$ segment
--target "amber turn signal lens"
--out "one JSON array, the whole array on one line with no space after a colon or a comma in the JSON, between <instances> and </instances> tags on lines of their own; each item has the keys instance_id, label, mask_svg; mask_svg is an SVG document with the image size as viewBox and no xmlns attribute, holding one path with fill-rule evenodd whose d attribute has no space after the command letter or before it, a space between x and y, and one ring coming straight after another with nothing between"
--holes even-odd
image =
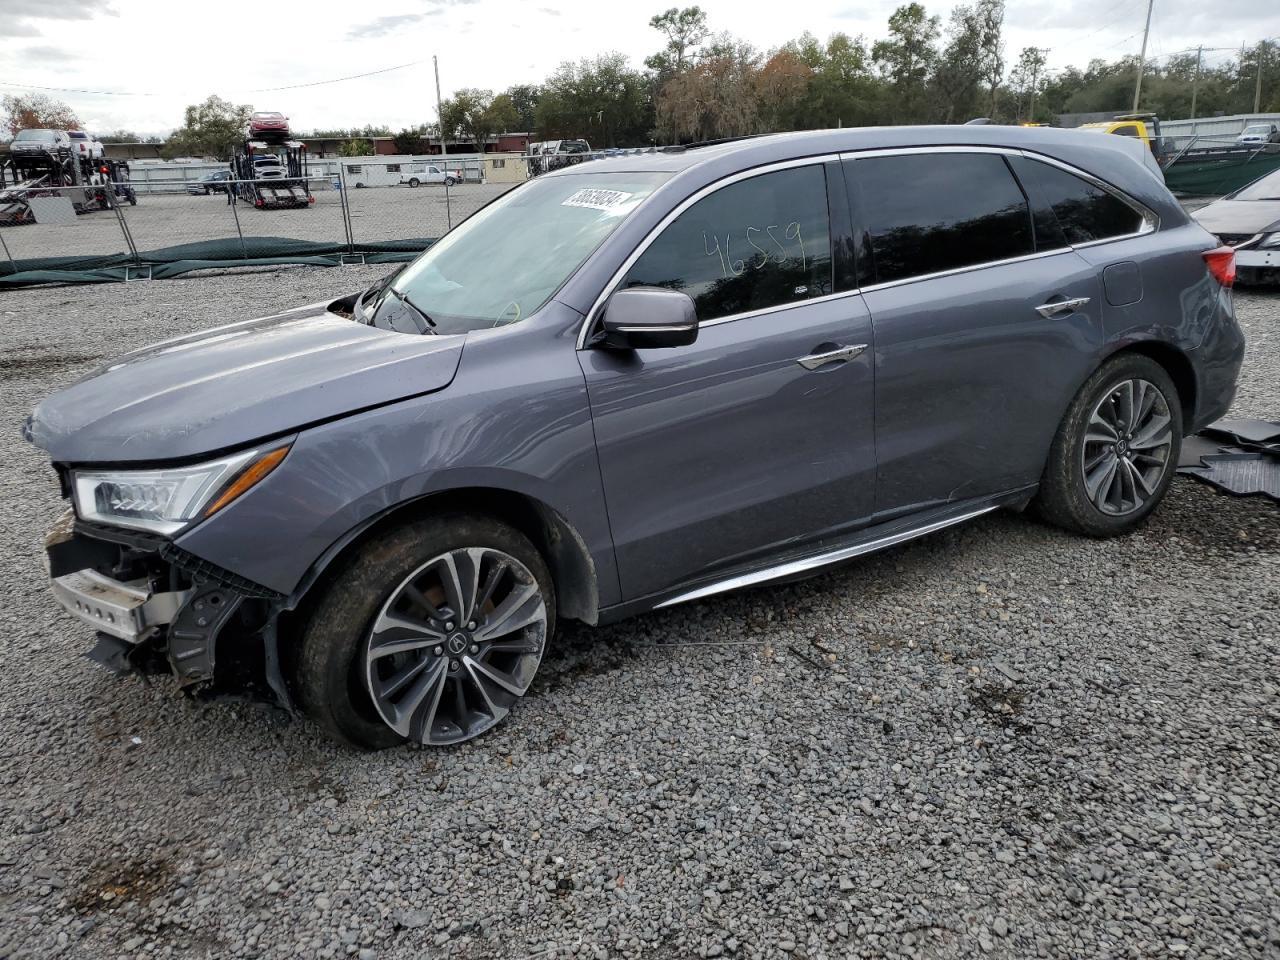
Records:
<instances>
[{"instance_id":1,"label":"amber turn signal lens","mask_svg":"<svg viewBox=\"0 0 1280 960\"><path fill-rule=\"evenodd\" d=\"M290 449L287 445L270 451L259 458L244 470L217 498L205 511L204 516L208 517L232 502L261 481L281 463Z\"/></svg>"}]
</instances>

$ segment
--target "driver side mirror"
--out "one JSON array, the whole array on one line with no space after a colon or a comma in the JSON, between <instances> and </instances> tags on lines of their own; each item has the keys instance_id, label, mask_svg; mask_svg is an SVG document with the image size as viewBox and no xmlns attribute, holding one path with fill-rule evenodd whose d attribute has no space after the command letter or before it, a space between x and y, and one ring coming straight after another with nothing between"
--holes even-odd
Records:
<instances>
[{"instance_id":1,"label":"driver side mirror","mask_svg":"<svg viewBox=\"0 0 1280 960\"><path fill-rule=\"evenodd\" d=\"M694 302L686 293L659 287L632 287L615 292L606 303L596 344L606 348L629 350L679 347L695 343L698 327Z\"/></svg>"}]
</instances>

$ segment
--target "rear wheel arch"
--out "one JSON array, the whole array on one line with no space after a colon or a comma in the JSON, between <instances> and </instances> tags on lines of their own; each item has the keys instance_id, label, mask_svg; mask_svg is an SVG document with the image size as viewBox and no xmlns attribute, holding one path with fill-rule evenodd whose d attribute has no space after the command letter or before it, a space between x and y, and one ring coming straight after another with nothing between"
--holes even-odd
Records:
<instances>
[{"instance_id":1,"label":"rear wheel arch","mask_svg":"<svg viewBox=\"0 0 1280 960\"><path fill-rule=\"evenodd\" d=\"M1138 354L1149 358L1161 366L1169 376L1177 391L1183 415L1184 429L1190 429L1195 420L1198 390L1194 368L1190 360L1181 349L1162 341L1139 341L1124 346L1103 358L1099 365L1126 354Z\"/></svg>"}]
</instances>

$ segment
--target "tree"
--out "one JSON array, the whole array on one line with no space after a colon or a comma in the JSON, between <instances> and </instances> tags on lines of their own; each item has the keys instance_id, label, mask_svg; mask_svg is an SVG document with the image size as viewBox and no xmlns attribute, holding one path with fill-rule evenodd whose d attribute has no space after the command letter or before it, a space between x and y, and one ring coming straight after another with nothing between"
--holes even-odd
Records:
<instances>
[{"instance_id":1,"label":"tree","mask_svg":"<svg viewBox=\"0 0 1280 960\"><path fill-rule=\"evenodd\" d=\"M221 160L228 159L236 146L246 138L248 124L254 108L247 104L235 105L212 94L202 104L190 105L185 110L183 126L174 132L166 142L162 153L168 158L185 155L212 156Z\"/></svg>"},{"instance_id":2,"label":"tree","mask_svg":"<svg viewBox=\"0 0 1280 960\"><path fill-rule=\"evenodd\" d=\"M342 146L338 147L338 156L370 156L374 155L374 141L368 140L360 137L356 137L351 140L344 141Z\"/></svg>"},{"instance_id":3,"label":"tree","mask_svg":"<svg viewBox=\"0 0 1280 960\"><path fill-rule=\"evenodd\" d=\"M562 63L543 85L536 110L536 127L543 138L585 138L595 146L638 145L645 142L652 123L652 107L649 79L629 66L625 54L609 52L590 59Z\"/></svg>"},{"instance_id":4,"label":"tree","mask_svg":"<svg viewBox=\"0 0 1280 960\"><path fill-rule=\"evenodd\" d=\"M938 56L935 44L939 34L939 17L929 17L920 3L912 2L896 9L889 19L889 38L875 43L872 49L872 57L881 68L883 75L892 82L895 105L892 118L897 122L909 122L921 120L926 112L925 85Z\"/></svg>"},{"instance_id":5,"label":"tree","mask_svg":"<svg viewBox=\"0 0 1280 960\"><path fill-rule=\"evenodd\" d=\"M989 94L989 112L993 119L997 110L997 95L1004 73L1005 64L1002 31L1005 9L1004 0L978 0L975 7L979 24L980 70Z\"/></svg>"},{"instance_id":6,"label":"tree","mask_svg":"<svg viewBox=\"0 0 1280 960\"><path fill-rule=\"evenodd\" d=\"M691 142L747 135L757 131L760 121L756 84L759 70L759 56L753 48L726 35L721 35L713 40L695 63L672 78L663 86L656 108L657 132L665 140Z\"/></svg>"},{"instance_id":7,"label":"tree","mask_svg":"<svg viewBox=\"0 0 1280 960\"><path fill-rule=\"evenodd\" d=\"M41 93L6 94L0 102L4 115L4 127L11 137L24 129L80 130L80 123L71 107L65 103Z\"/></svg>"},{"instance_id":8,"label":"tree","mask_svg":"<svg viewBox=\"0 0 1280 960\"><path fill-rule=\"evenodd\" d=\"M516 119L511 128L522 132L533 132L536 128L536 110L541 91L539 86L528 84L520 84L509 87L504 94L509 98L516 113Z\"/></svg>"},{"instance_id":9,"label":"tree","mask_svg":"<svg viewBox=\"0 0 1280 960\"><path fill-rule=\"evenodd\" d=\"M795 51L784 48L770 57L754 76L754 91L757 101L758 129L762 132L768 132L795 129L800 125L800 111L815 70L805 63Z\"/></svg>"},{"instance_id":10,"label":"tree","mask_svg":"<svg viewBox=\"0 0 1280 960\"><path fill-rule=\"evenodd\" d=\"M981 15L975 7L959 5L953 9L947 35L947 42L936 63L931 83L932 118L948 124L960 119L970 119L977 112L980 84L984 78L983 24Z\"/></svg>"},{"instance_id":11,"label":"tree","mask_svg":"<svg viewBox=\"0 0 1280 960\"><path fill-rule=\"evenodd\" d=\"M1036 47L1025 47L1021 52L1018 61L1010 75L1010 84L1014 91L1016 99L1015 118L1019 120L1025 119L1035 122L1036 99L1044 90L1047 85L1045 52ZM1042 99L1039 105L1041 115L1049 116ZM1026 105L1025 115L1023 111L1024 101Z\"/></svg>"},{"instance_id":12,"label":"tree","mask_svg":"<svg viewBox=\"0 0 1280 960\"><path fill-rule=\"evenodd\" d=\"M433 134L434 130L433 126L423 124L412 128L404 128L393 136L394 149L397 154L408 155L423 154L427 152L429 141Z\"/></svg>"},{"instance_id":13,"label":"tree","mask_svg":"<svg viewBox=\"0 0 1280 960\"><path fill-rule=\"evenodd\" d=\"M664 34L668 40L663 50L647 58L644 64L662 78L681 72L690 59L694 48L708 37L707 14L697 5L681 9L674 7L652 17L649 22L650 26Z\"/></svg>"},{"instance_id":14,"label":"tree","mask_svg":"<svg viewBox=\"0 0 1280 960\"><path fill-rule=\"evenodd\" d=\"M487 141L491 135L507 130L519 120L511 98L507 93L495 97L489 89L463 88L441 104L441 128L447 140L465 138L473 144L478 152L483 152Z\"/></svg>"}]
</instances>

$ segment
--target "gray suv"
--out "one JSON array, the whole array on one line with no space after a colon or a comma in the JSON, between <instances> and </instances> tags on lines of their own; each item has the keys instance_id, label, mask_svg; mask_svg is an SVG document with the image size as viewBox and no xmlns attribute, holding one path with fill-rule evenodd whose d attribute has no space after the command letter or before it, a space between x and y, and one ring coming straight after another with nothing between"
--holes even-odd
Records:
<instances>
[{"instance_id":1,"label":"gray suv","mask_svg":"<svg viewBox=\"0 0 1280 960\"><path fill-rule=\"evenodd\" d=\"M168 671L193 690L255 685L288 707L300 706L337 739L364 747L462 742L496 725L528 689L560 617L599 624L752 585L798 577L1002 508L1032 508L1048 522L1097 538L1130 532L1157 506L1173 477L1182 437L1224 414L1232 399L1244 344L1231 307L1232 253L1184 214L1140 142L1049 129L959 126L812 132L598 161L540 176L487 205L398 273L358 294L162 343L122 357L41 403L27 425L28 438L49 453L73 508L47 539L54 593L65 608L99 633L95 658L118 667Z\"/></svg>"}]
</instances>

